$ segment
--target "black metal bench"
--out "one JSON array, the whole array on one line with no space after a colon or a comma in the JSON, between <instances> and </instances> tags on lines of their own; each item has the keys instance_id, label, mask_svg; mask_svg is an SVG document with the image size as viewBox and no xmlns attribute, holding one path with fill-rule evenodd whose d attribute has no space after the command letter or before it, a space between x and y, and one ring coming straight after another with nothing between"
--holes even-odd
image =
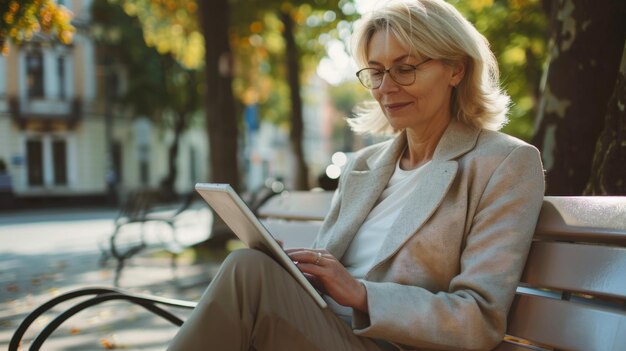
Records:
<instances>
[{"instance_id":1,"label":"black metal bench","mask_svg":"<svg viewBox=\"0 0 626 351\"><path fill-rule=\"evenodd\" d=\"M171 265L175 270L177 258L185 246L180 243L177 233L176 221L180 214L189 208L193 201L197 199L194 193L185 196L178 206L173 210L158 210L157 206L159 202L159 190L147 188L131 192L114 221L115 229L100 245L101 253L100 263L103 267L110 258L115 259L116 265L113 285L118 286L122 271L127 260L149 247L145 227L149 224L160 223L169 228L167 240L161 242L161 248L171 254ZM134 242L124 244L120 243L120 237L124 235L124 230L132 225L139 225L138 236Z\"/></svg>"},{"instance_id":2,"label":"black metal bench","mask_svg":"<svg viewBox=\"0 0 626 351\"><path fill-rule=\"evenodd\" d=\"M162 307L163 306L192 309L196 306L195 302L160 297L156 296L140 294L135 294L112 288L106 287L89 287L68 292L54 298L43 304L29 314L21 323L13 335L9 345L9 351L17 351L26 332L36 319L60 304L69 301L76 299L82 299L82 301L61 313L49 322L38 334L33 340L29 346L29 350L39 350L47 338L65 321L76 314L88 308L108 301L121 300L140 306L153 313L178 326L182 325L183 321L172 313ZM93 297L83 299L89 296Z\"/></svg>"}]
</instances>

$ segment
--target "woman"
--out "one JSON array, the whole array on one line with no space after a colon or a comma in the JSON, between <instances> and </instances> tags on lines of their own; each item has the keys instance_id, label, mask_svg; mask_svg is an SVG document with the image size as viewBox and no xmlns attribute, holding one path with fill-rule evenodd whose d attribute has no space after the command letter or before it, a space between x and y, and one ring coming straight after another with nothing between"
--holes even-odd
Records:
<instances>
[{"instance_id":1,"label":"woman","mask_svg":"<svg viewBox=\"0 0 626 351\"><path fill-rule=\"evenodd\" d=\"M440 0L408 0L388 2L365 18L354 35L354 55L362 69L356 74L378 103L350 122L357 132L395 132L391 140L360 150L346 167L328 215L312 249L291 249L288 254L322 291L331 308L323 310L274 262L254 250L241 250L230 256L173 342L171 350L376 350L397 349L488 350L498 345L506 329L506 318L529 248L543 196L544 184L542 166L537 150L523 142L495 131L504 123L509 99L499 90L497 65L485 39L450 5Z\"/></svg>"}]
</instances>

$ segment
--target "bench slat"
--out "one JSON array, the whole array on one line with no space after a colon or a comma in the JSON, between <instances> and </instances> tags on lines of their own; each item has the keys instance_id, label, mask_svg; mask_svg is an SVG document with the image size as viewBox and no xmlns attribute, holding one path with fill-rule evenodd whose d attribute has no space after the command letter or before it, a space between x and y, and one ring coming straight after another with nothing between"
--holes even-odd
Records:
<instances>
[{"instance_id":1,"label":"bench slat","mask_svg":"<svg viewBox=\"0 0 626 351\"><path fill-rule=\"evenodd\" d=\"M534 237L546 239L591 242L599 242L626 245L626 197L620 196L568 197L547 196L544 200Z\"/></svg>"},{"instance_id":2,"label":"bench slat","mask_svg":"<svg viewBox=\"0 0 626 351\"><path fill-rule=\"evenodd\" d=\"M331 200L334 193L331 191L292 191L285 192L271 198L259 208L258 213L260 217L270 218L278 218L290 220L323 220L329 210Z\"/></svg>"},{"instance_id":3,"label":"bench slat","mask_svg":"<svg viewBox=\"0 0 626 351\"><path fill-rule=\"evenodd\" d=\"M282 241L285 248L307 247L311 247L321 227L321 221L286 221L272 218L262 219L262 223L275 238Z\"/></svg>"},{"instance_id":4,"label":"bench slat","mask_svg":"<svg viewBox=\"0 0 626 351\"><path fill-rule=\"evenodd\" d=\"M289 191L273 197L260 206L258 210L258 214L265 226L275 238L281 240L286 248L299 247L310 247L321 227L322 221L328 212L334 191Z\"/></svg>"},{"instance_id":5,"label":"bench slat","mask_svg":"<svg viewBox=\"0 0 626 351\"><path fill-rule=\"evenodd\" d=\"M579 351L605 350L610 351L622 350L626 342L626 311L617 310L536 296L518 294L509 314L509 324L507 334L560 349Z\"/></svg>"},{"instance_id":6,"label":"bench slat","mask_svg":"<svg viewBox=\"0 0 626 351\"><path fill-rule=\"evenodd\" d=\"M561 290L616 297L624 299L626 295L626 248L617 247L553 242L534 242L530 251L521 281L532 286Z\"/></svg>"}]
</instances>

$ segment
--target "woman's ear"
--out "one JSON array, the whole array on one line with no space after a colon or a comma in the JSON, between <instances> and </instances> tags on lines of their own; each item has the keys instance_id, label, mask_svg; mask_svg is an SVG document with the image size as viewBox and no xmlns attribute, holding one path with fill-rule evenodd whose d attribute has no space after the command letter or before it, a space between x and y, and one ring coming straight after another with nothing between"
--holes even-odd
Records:
<instances>
[{"instance_id":1,"label":"woman's ear","mask_svg":"<svg viewBox=\"0 0 626 351\"><path fill-rule=\"evenodd\" d=\"M460 83L464 76L465 72L465 63L463 62L458 62L452 66L452 74L451 78L450 83L451 86L455 87Z\"/></svg>"}]
</instances>

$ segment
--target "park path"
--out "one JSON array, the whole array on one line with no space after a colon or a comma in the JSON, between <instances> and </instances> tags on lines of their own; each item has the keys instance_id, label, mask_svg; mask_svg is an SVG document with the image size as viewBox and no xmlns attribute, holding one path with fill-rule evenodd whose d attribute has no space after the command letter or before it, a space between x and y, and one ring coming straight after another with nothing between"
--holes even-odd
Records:
<instances>
[{"instance_id":1,"label":"park path","mask_svg":"<svg viewBox=\"0 0 626 351\"><path fill-rule=\"evenodd\" d=\"M112 286L115 265L110 261L103 267L99 264L100 254L99 244L114 228L113 220L118 212L112 209L55 209L50 210L10 212L0 213L0 349L6 349L13 333L26 314L50 298L71 290L88 286ZM163 350L176 331L176 327L134 306L121 302L109 302L82 312L63 324L43 346L42 350ZM196 250L186 250L178 260L178 267L174 272L170 266L170 259L167 255L147 252L131 259L124 270L120 280L120 287L130 291L191 300L197 300L218 268L222 253L199 256ZM194 214L190 214L190 223L199 223L186 229L190 235L207 235L207 221L194 221ZM45 315L34 324L40 327L50 320L54 315ZM26 334L25 345L37 334L32 331ZM182 317L187 317L189 310L175 311Z\"/></svg>"}]
</instances>

